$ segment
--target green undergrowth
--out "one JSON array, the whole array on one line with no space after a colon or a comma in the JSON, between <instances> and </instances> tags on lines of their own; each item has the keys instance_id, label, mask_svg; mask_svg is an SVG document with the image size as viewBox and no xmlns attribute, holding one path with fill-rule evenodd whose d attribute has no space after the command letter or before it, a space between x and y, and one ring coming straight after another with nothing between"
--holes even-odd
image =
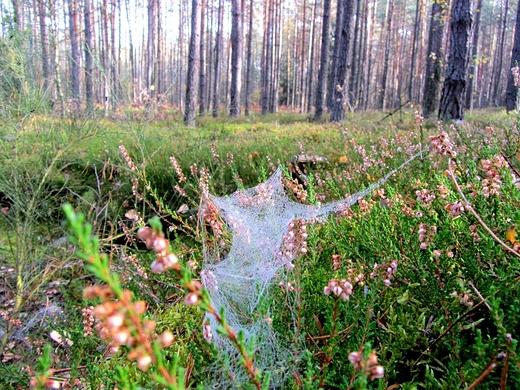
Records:
<instances>
[{"instance_id":1,"label":"green undergrowth","mask_svg":"<svg viewBox=\"0 0 520 390\"><path fill-rule=\"evenodd\" d=\"M5 281L2 287L2 358L0 388L27 388L45 344L51 344L53 378L71 388L113 388L118 377L119 388L158 388L152 378L127 359L125 347L112 355L83 310L100 302L83 299L83 288L99 282L85 268L65 239L62 205L69 202L77 212L85 215L123 286L147 304L146 318L155 321L158 334L169 328L175 337L173 345L162 352L168 362L177 357L191 389L207 381L210 364L220 357L203 336L203 310L184 304L185 296L178 279L169 273L155 274L149 270L154 258L136 238L136 231L151 217L158 214L172 249L183 265L201 269L203 233L198 213L201 193L200 176L207 172L210 193L220 195L256 185L267 178L277 165L286 166L307 196L303 203L326 202L343 198L366 187L399 165L444 130L449 134L456 154L441 156L432 148L397 173L379 190L342 214L308 226L307 252L294 262L294 293L276 285L272 287L271 322L286 344L296 346L283 388L351 388L454 389L480 384L480 388L520 388L517 344L520 315L519 289L520 259L514 252L516 227L520 223L518 182L518 136L513 117L497 110L476 111L468 115L466 122L453 128L429 120L415 126L411 109L380 121L386 113L348 114L345 124L311 123L309 117L287 112L263 117L257 113L249 118L200 118L196 129L185 128L177 111L153 121L130 119L132 112L119 119L58 119L41 115L5 120L0 127L0 271ZM350 364L349 353L375 351L385 377L373 381ZM323 292L332 279L350 281L354 289L346 301ZM305 165L305 178L287 163L298 154L326 157L326 162ZM285 310L285 303L299 299L296 311ZM465 204L460 189L476 213L459 209ZM63 337L59 343L49 336L53 329ZM171 156L177 161L186 181L172 165ZM120 145L124 146L129 160L121 154ZM295 200L300 195L288 190Z\"/></svg>"}]
</instances>

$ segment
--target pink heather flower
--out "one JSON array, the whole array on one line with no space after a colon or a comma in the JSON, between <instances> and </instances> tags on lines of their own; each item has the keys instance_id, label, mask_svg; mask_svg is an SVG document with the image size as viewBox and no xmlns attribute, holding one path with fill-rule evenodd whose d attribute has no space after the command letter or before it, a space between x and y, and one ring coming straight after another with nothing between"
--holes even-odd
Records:
<instances>
[{"instance_id":1,"label":"pink heather flower","mask_svg":"<svg viewBox=\"0 0 520 390\"><path fill-rule=\"evenodd\" d=\"M441 199L445 199L447 196L449 192L449 190L443 185L439 185L437 188L439 195L439 196Z\"/></svg>"},{"instance_id":2,"label":"pink heather flower","mask_svg":"<svg viewBox=\"0 0 520 390\"><path fill-rule=\"evenodd\" d=\"M210 147L213 159L215 162L219 160L220 156L218 154L216 150L216 146L215 143L211 143Z\"/></svg>"},{"instance_id":3,"label":"pink heather flower","mask_svg":"<svg viewBox=\"0 0 520 390\"><path fill-rule=\"evenodd\" d=\"M434 193L432 193L427 189L421 189L423 190L416 191L417 200L420 202L427 204L430 204L436 197Z\"/></svg>"},{"instance_id":4,"label":"pink heather flower","mask_svg":"<svg viewBox=\"0 0 520 390\"><path fill-rule=\"evenodd\" d=\"M194 305L196 305L198 302L198 296L197 292L191 292L186 296L185 301L185 305L189 306Z\"/></svg>"},{"instance_id":5,"label":"pink heather flower","mask_svg":"<svg viewBox=\"0 0 520 390\"><path fill-rule=\"evenodd\" d=\"M444 130L440 135L428 137L432 145L434 150L439 154L444 156L445 155L449 155L452 157L456 157L457 153L455 150L455 145L450 139L448 134Z\"/></svg>"},{"instance_id":6,"label":"pink heather flower","mask_svg":"<svg viewBox=\"0 0 520 390\"><path fill-rule=\"evenodd\" d=\"M143 354L137 358L137 364L138 368L142 371L147 371L148 368L152 361L151 357L147 354Z\"/></svg>"},{"instance_id":7,"label":"pink heather flower","mask_svg":"<svg viewBox=\"0 0 520 390\"><path fill-rule=\"evenodd\" d=\"M459 200L452 204L448 204L445 209L450 211L449 212L452 217L456 217L462 214L465 210L465 205Z\"/></svg>"},{"instance_id":8,"label":"pink heather flower","mask_svg":"<svg viewBox=\"0 0 520 390\"><path fill-rule=\"evenodd\" d=\"M384 369L382 366L378 365L371 368L370 373L368 377L368 379L374 381L372 380L383 378L384 376Z\"/></svg>"},{"instance_id":9,"label":"pink heather flower","mask_svg":"<svg viewBox=\"0 0 520 390\"><path fill-rule=\"evenodd\" d=\"M153 248L156 253L161 253L165 252L168 248L168 242L165 238L161 237L158 237L154 240L153 244Z\"/></svg>"},{"instance_id":10,"label":"pink heather flower","mask_svg":"<svg viewBox=\"0 0 520 390\"><path fill-rule=\"evenodd\" d=\"M324 295L330 295L331 293L337 297L341 298L343 300L349 300L351 293L352 295L353 288L352 284L347 280L343 278L340 282L336 279L332 279L324 289Z\"/></svg>"},{"instance_id":11,"label":"pink heather flower","mask_svg":"<svg viewBox=\"0 0 520 390\"><path fill-rule=\"evenodd\" d=\"M165 268L164 263L157 260L153 261L150 267L150 270L154 273L161 273L165 271Z\"/></svg>"},{"instance_id":12,"label":"pink heather flower","mask_svg":"<svg viewBox=\"0 0 520 390\"><path fill-rule=\"evenodd\" d=\"M170 162L172 165L179 179L180 184L181 183L186 181L186 178L182 171L182 170L179 164L175 158L176 157L171 156L170 158Z\"/></svg>"},{"instance_id":13,"label":"pink heather flower","mask_svg":"<svg viewBox=\"0 0 520 390\"><path fill-rule=\"evenodd\" d=\"M134 172L138 169L137 168L136 166L129 155L124 145L120 145L119 148L119 150L128 166L131 171Z\"/></svg>"},{"instance_id":14,"label":"pink heather flower","mask_svg":"<svg viewBox=\"0 0 520 390\"><path fill-rule=\"evenodd\" d=\"M361 352L357 351L349 354L348 358L350 362L356 370L357 370L361 368L361 364L363 361L363 357Z\"/></svg>"},{"instance_id":15,"label":"pink heather flower","mask_svg":"<svg viewBox=\"0 0 520 390\"><path fill-rule=\"evenodd\" d=\"M171 345L174 340L174 336L172 332L168 330L166 330L161 334L160 339L161 343L163 346L167 346Z\"/></svg>"},{"instance_id":16,"label":"pink heather flower","mask_svg":"<svg viewBox=\"0 0 520 390\"><path fill-rule=\"evenodd\" d=\"M209 322L205 322L203 326L203 337L207 342L211 342L211 341L213 337L211 330L211 326L210 326Z\"/></svg>"},{"instance_id":17,"label":"pink heather flower","mask_svg":"<svg viewBox=\"0 0 520 390\"><path fill-rule=\"evenodd\" d=\"M172 253L170 253L163 257L163 262L166 268L169 268L178 263L178 258Z\"/></svg>"}]
</instances>

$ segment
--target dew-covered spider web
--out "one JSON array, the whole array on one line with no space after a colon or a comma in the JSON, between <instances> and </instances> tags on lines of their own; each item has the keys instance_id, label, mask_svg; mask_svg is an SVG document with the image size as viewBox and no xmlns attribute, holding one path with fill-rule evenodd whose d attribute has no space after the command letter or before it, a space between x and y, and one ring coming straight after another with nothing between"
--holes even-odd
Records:
<instances>
[{"instance_id":1,"label":"dew-covered spider web","mask_svg":"<svg viewBox=\"0 0 520 390\"><path fill-rule=\"evenodd\" d=\"M318 221L334 213L340 213L350 207L382 185L393 175L414 159L423 154L424 150L413 156L379 180L366 188L344 199L324 204L306 205L295 202L287 196L283 182L283 173L280 168L268 179L255 187L237 191L229 195L221 197L209 195L203 203L201 215L218 214L225 223L224 229L230 232L231 238L227 241L224 234L215 234L212 244L205 246L201 277L217 312L223 307L228 325L236 330L244 333L245 340L255 340L255 366L262 370L269 370L271 374L271 388L278 388L289 374L287 361L293 355L294 344L284 343L273 329L266 317L277 311L292 310L284 307L269 308L269 288L274 284L288 279L294 258L282 251L284 237L287 233L289 225L296 220L303 220L309 222ZM228 374L219 373L219 388L232 388L232 383L226 383L226 377L233 381L244 380L244 369L239 366L238 357L231 344L216 331L218 326L212 316L207 316L214 339L223 356L229 356L230 365ZM213 225L213 233L217 230Z\"/></svg>"}]
</instances>

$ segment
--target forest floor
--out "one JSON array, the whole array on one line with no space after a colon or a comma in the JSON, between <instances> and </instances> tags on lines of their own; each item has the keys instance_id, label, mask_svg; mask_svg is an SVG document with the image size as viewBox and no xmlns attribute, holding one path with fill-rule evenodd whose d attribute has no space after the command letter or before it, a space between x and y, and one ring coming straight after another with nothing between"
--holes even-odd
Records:
<instances>
[{"instance_id":1,"label":"forest floor","mask_svg":"<svg viewBox=\"0 0 520 390\"><path fill-rule=\"evenodd\" d=\"M179 113L170 112L155 120L144 120L138 111L117 119L56 118L40 116L2 122L0 134L0 387L8 389L43 388L182 388L182 377L189 388L257 388L270 380L270 388L377 388L382 389L447 388L520 388L520 363L517 345L520 338L520 256L516 230L520 222L520 136L515 115L497 109L470 112L463 124L449 125L419 118L409 109L388 117L380 112L348 114L345 124L313 123L310 117L285 111L264 117L256 113L247 118L200 118L196 129L185 128ZM267 318L281 345L291 351L283 367L267 365L270 339L259 334L255 342L227 357L209 341L204 314L209 309L186 298L199 293L190 280L200 280L204 245L218 235L215 225L204 226L211 220L199 214L203 191L220 196L260 184L282 165L287 194L296 202L312 205L342 199L372 184L422 149L424 154L401 169L380 188L346 211L296 232L300 249L282 283L274 282L255 315ZM157 259L136 235L154 215L159 217L171 250L179 260L179 272L151 273ZM112 317L100 314L103 301L122 316L130 334L149 325L148 337L172 335L174 339L151 353L151 362L145 363L139 341L111 344L126 328L110 333L106 321ZM106 264L94 264L92 254L83 258L69 237L79 235L62 210L66 203L92 227L87 235L99 238L99 252L107 254ZM146 308L137 323L121 297L119 288L132 292L132 302L145 302ZM93 301L84 288L109 283L114 298L98 296ZM161 370L175 364L185 369Z\"/></svg>"}]
</instances>

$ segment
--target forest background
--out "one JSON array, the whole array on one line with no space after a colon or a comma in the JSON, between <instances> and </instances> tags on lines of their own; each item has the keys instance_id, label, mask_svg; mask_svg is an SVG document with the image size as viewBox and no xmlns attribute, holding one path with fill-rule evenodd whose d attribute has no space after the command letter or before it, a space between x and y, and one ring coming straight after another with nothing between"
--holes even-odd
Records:
<instances>
[{"instance_id":1,"label":"forest background","mask_svg":"<svg viewBox=\"0 0 520 390\"><path fill-rule=\"evenodd\" d=\"M464 3L468 18L471 10L472 20L466 22L464 64L464 106L469 109L509 105L508 110L513 110L516 94L510 70L518 60L518 54L512 54L517 7L508 0L467 2L392 0L387 1L237 0L162 1L152 0L145 2L106 0L37 1L5 0L0 3L1 36L8 39L16 29L23 34L27 47L27 62L31 78L61 112L71 100L81 110L103 109L106 116L124 106L167 105L186 113L186 119L193 126L194 113L218 115L218 109L224 107L233 115L248 114L252 106L261 108L263 114L285 109L306 113L316 110L316 118L321 117L324 107L331 109L338 96L349 111L394 109L406 104L421 106L425 117L437 114L450 47L450 24L462 22L452 18L453 4Z\"/></svg>"}]
</instances>

